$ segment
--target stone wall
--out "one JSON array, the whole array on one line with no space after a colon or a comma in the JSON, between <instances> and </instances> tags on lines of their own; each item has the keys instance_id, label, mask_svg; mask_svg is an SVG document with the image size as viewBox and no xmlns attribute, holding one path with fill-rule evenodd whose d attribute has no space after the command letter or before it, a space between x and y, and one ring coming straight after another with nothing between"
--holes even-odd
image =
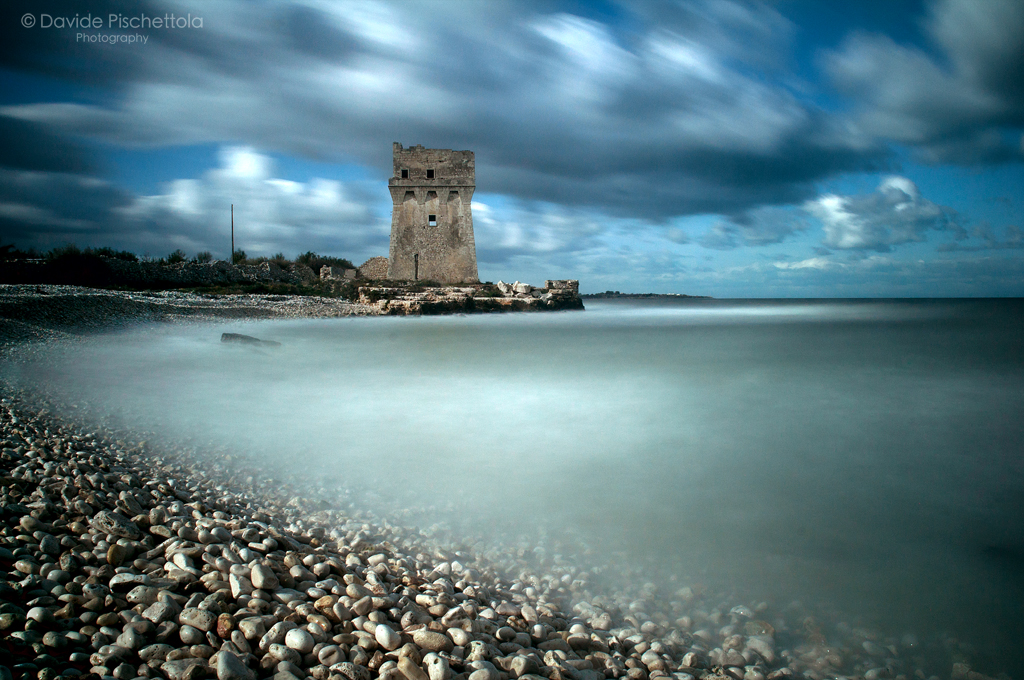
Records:
<instances>
[{"instance_id":1,"label":"stone wall","mask_svg":"<svg viewBox=\"0 0 1024 680\"><path fill-rule=\"evenodd\" d=\"M448 284L478 282L478 276L471 206L475 185L475 160L473 152L442 149L427 149L417 146L406 149L396 142L393 148L394 176L389 179L389 188L393 201L392 227L387 278L394 280L425 280Z\"/></svg>"},{"instance_id":2,"label":"stone wall","mask_svg":"<svg viewBox=\"0 0 1024 680\"><path fill-rule=\"evenodd\" d=\"M352 269L326 265L320 267L320 277L321 281L342 281L355 279L357 273L357 269Z\"/></svg>"},{"instance_id":3,"label":"stone wall","mask_svg":"<svg viewBox=\"0 0 1024 680\"><path fill-rule=\"evenodd\" d=\"M377 256L369 259L358 267L358 275L365 279L374 280L383 280L388 278L388 273L389 259L382 256Z\"/></svg>"}]
</instances>

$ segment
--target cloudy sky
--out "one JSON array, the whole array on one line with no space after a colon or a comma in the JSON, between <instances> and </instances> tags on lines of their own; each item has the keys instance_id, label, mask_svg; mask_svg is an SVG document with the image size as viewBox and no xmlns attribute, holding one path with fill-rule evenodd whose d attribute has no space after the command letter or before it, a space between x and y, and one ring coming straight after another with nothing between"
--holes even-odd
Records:
<instances>
[{"instance_id":1,"label":"cloudy sky","mask_svg":"<svg viewBox=\"0 0 1024 680\"><path fill-rule=\"evenodd\" d=\"M579 278L584 291L678 292L728 297L1024 295L1024 6L1019 0L961 0L822 3L816 0L651 2L148 2L5 2L0 32L0 242L41 249L71 242L162 256L177 248L227 258L230 247L230 204L235 204L236 243L250 255L312 251L361 261L389 250L391 143L474 150L478 169L473 211L481 279L541 282L546 278ZM155 17L176 26L141 25Z\"/></svg>"}]
</instances>

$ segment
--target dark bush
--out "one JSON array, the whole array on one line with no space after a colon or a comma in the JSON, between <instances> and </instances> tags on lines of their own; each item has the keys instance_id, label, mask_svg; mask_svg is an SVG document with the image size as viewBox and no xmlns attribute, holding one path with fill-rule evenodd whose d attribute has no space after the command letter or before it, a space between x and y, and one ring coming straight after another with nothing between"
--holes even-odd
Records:
<instances>
[{"instance_id":1,"label":"dark bush","mask_svg":"<svg viewBox=\"0 0 1024 680\"><path fill-rule=\"evenodd\" d=\"M340 284L334 283L334 289L339 296L351 302L359 302L359 292L360 284L353 280L349 280Z\"/></svg>"},{"instance_id":2,"label":"dark bush","mask_svg":"<svg viewBox=\"0 0 1024 680\"><path fill-rule=\"evenodd\" d=\"M297 256L295 262L310 267L314 273L318 275L322 266L331 266L352 269L356 268L349 259L329 256L321 256L311 251L307 252Z\"/></svg>"},{"instance_id":3,"label":"dark bush","mask_svg":"<svg viewBox=\"0 0 1024 680\"><path fill-rule=\"evenodd\" d=\"M213 261L212 254L208 251L203 251L198 253L197 253L194 259L194 262L202 264L209 263Z\"/></svg>"},{"instance_id":4,"label":"dark bush","mask_svg":"<svg viewBox=\"0 0 1024 680\"><path fill-rule=\"evenodd\" d=\"M171 253L167 256L166 261L169 264L178 264L186 261L187 257L186 253L182 249L177 249Z\"/></svg>"},{"instance_id":5,"label":"dark bush","mask_svg":"<svg viewBox=\"0 0 1024 680\"><path fill-rule=\"evenodd\" d=\"M40 255L35 250L30 248L28 251L23 251L15 247L14 243L0 246L0 260L12 260L39 259Z\"/></svg>"},{"instance_id":6,"label":"dark bush","mask_svg":"<svg viewBox=\"0 0 1024 680\"><path fill-rule=\"evenodd\" d=\"M55 261L63 259L65 260L82 256L83 253L75 244L69 243L63 246L54 247L44 256L47 261Z\"/></svg>"},{"instance_id":7,"label":"dark bush","mask_svg":"<svg viewBox=\"0 0 1024 680\"><path fill-rule=\"evenodd\" d=\"M112 248L108 247L101 247L99 248L86 248L84 252L93 254L102 257L132 262L137 262L139 258L135 254L128 251L116 251Z\"/></svg>"},{"instance_id":8,"label":"dark bush","mask_svg":"<svg viewBox=\"0 0 1024 680\"><path fill-rule=\"evenodd\" d=\"M52 249L45 257L49 272L47 276L52 283L71 285L82 285L96 287L102 287L112 284L113 276L110 267L103 258L90 249L83 251L72 243Z\"/></svg>"}]
</instances>

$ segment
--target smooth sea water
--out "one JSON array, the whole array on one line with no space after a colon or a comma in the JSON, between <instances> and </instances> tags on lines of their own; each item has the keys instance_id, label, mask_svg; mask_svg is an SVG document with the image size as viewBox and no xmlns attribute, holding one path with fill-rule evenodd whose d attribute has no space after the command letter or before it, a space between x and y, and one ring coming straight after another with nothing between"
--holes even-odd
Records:
<instances>
[{"instance_id":1,"label":"smooth sea water","mask_svg":"<svg viewBox=\"0 0 1024 680\"><path fill-rule=\"evenodd\" d=\"M435 505L422 521L451 517L482 533L529 535L539 527L570 527L590 549L590 559L627 552L652 567L650 577L723 588L751 601L825 603L857 621L895 635L948 633L971 643L1005 670L1024 668L1024 321L1024 302L1017 300L654 300L587 301L587 312L408 318L375 318L154 327L94 338L65 359L39 365L24 377L55 377L71 394L114 409L142 427L233 446L264 460L370 492L383 500ZM223 330L282 342L278 351L220 344Z\"/></svg>"}]
</instances>

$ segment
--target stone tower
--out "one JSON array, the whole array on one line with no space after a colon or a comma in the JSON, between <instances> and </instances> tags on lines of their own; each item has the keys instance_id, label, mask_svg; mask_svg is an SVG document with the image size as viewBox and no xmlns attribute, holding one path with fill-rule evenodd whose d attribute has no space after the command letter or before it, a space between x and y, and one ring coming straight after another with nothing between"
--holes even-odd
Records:
<instances>
[{"instance_id":1,"label":"stone tower","mask_svg":"<svg viewBox=\"0 0 1024 680\"><path fill-rule=\"evenodd\" d=\"M427 149L419 145L407 149L397 142L393 146L394 174L389 180L389 188L393 201L392 225L389 256L388 278L394 280L428 280L446 284L478 282L478 277L471 207L472 198L475 188L475 161L473 152L442 149Z\"/></svg>"}]
</instances>

